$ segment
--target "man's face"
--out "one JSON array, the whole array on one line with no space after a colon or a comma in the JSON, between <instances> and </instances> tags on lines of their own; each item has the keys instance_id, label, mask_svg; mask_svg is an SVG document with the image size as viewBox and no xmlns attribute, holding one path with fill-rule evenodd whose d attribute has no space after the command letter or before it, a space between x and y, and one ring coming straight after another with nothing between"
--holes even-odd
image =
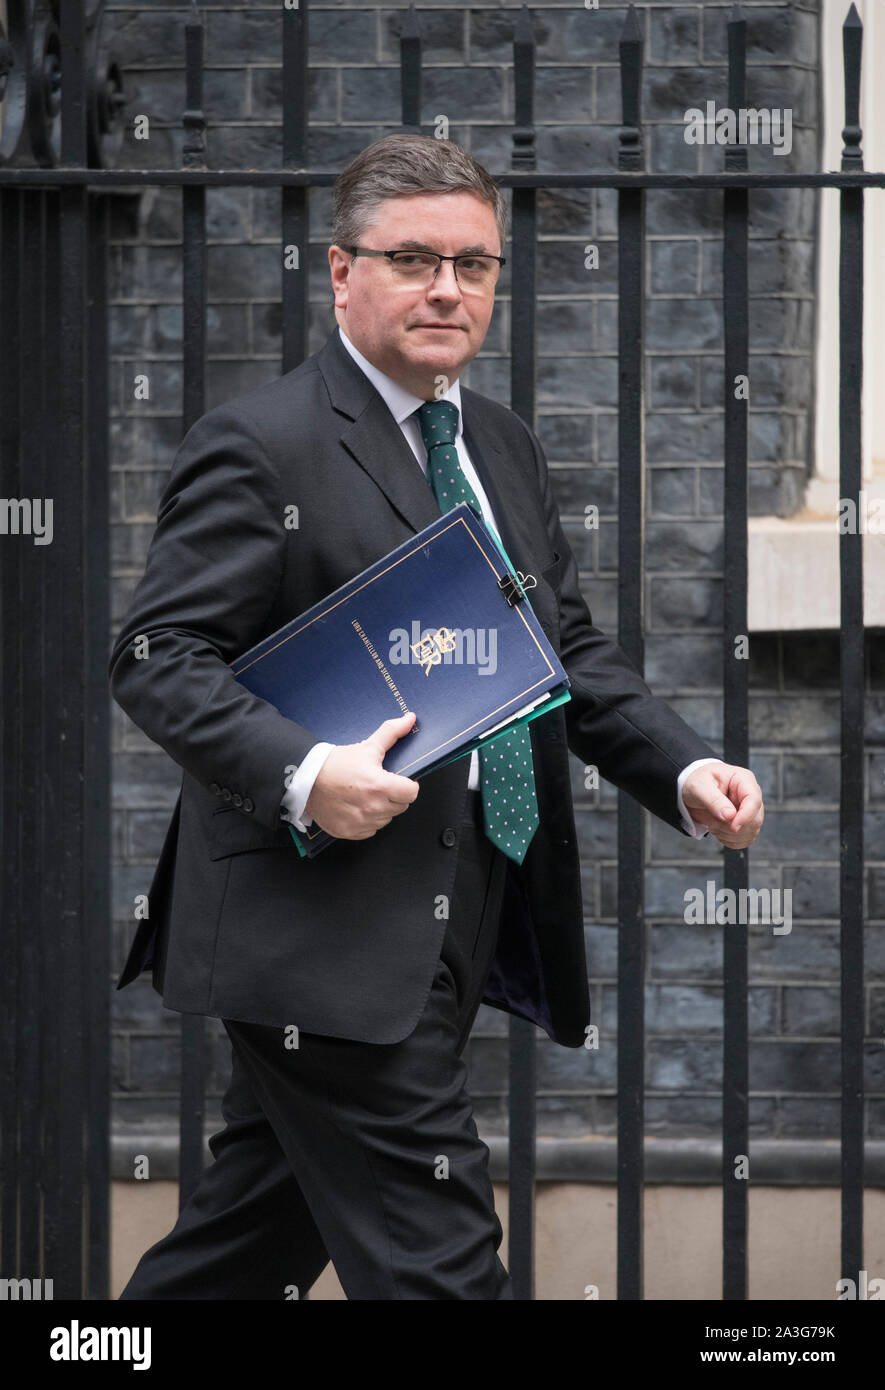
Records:
<instances>
[{"instance_id":1,"label":"man's face","mask_svg":"<svg viewBox=\"0 0 885 1390\"><path fill-rule=\"evenodd\" d=\"M398 281L390 261L383 257L355 257L334 244L328 251L337 320L355 347L376 367L412 393L428 400L435 396L436 379L443 375L451 384L482 347L494 305L494 287L478 292L457 283L452 262L443 262L432 284L418 288ZM376 222L364 232L359 245L383 251L409 246L452 256L464 252L503 254L492 205L467 192L410 195L387 199L380 204Z\"/></svg>"}]
</instances>

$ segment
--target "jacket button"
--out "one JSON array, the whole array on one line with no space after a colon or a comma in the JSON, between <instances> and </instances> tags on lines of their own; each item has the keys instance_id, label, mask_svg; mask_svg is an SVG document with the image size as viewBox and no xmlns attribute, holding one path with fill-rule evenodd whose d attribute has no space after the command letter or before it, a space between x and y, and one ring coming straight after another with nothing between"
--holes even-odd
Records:
<instances>
[{"instance_id":1,"label":"jacket button","mask_svg":"<svg viewBox=\"0 0 885 1390\"><path fill-rule=\"evenodd\" d=\"M242 809L247 812L252 812L254 809L254 801L248 796L243 799L243 804Z\"/></svg>"},{"instance_id":2,"label":"jacket button","mask_svg":"<svg viewBox=\"0 0 885 1390\"><path fill-rule=\"evenodd\" d=\"M232 800L232 795L231 790L224 786L221 791L221 796L224 801L229 802Z\"/></svg>"},{"instance_id":3,"label":"jacket button","mask_svg":"<svg viewBox=\"0 0 885 1390\"><path fill-rule=\"evenodd\" d=\"M242 806L243 802L243 797L238 793L234 793L233 798L233 805L238 808Z\"/></svg>"},{"instance_id":4,"label":"jacket button","mask_svg":"<svg viewBox=\"0 0 885 1390\"><path fill-rule=\"evenodd\" d=\"M453 846L456 842L457 838L456 831L450 827L446 827L442 832L440 837L443 844L448 847Z\"/></svg>"},{"instance_id":5,"label":"jacket button","mask_svg":"<svg viewBox=\"0 0 885 1390\"><path fill-rule=\"evenodd\" d=\"M216 782L212 782L209 786L209 791L216 795L220 794L221 789L219 784Z\"/></svg>"}]
</instances>

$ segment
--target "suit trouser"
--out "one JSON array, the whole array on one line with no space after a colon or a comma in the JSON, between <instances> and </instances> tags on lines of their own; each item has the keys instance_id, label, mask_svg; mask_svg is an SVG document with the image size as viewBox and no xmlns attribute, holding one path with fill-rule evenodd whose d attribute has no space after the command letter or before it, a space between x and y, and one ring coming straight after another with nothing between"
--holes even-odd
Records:
<instances>
[{"instance_id":1,"label":"suit trouser","mask_svg":"<svg viewBox=\"0 0 885 1390\"><path fill-rule=\"evenodd\" d=\"M232 1077L221 1106L226 1127L208 1141L214 1158L170 1234L144 1254L121 1299L281 1299L303 1297L331 1258L348 1299L513 1299L509 1277L497 1253L502 1236L488 1171L488 1149L477 1136L462 1055L495 952L506 860L483 833L480 793L468 791L468 807L459 830L458 861L446 932L426 1005L413 1032L398 1043L383 1046L301 1032L297 1048L285 1048L282 1029L224 1019L232 1045Z\"/></svg>"}]
</instances>

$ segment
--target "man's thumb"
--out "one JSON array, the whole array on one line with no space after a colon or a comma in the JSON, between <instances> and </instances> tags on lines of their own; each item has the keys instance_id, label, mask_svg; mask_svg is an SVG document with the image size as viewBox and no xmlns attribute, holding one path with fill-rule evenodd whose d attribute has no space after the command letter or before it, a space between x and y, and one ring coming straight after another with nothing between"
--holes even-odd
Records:
<instances>
[{"instance_id":1,"label":"man's thumb","mask_svg":"<svg viewBox=\"0 0 885 1390\"><path fill-rule=\"evenodd\" d=\"M401 737L408 732L415 717L414 712L408 712L402 716L385 720L373 732L366 741L372 744L382 755Z\"/></svg>"},{"instance_id":2,"label":"man's thumb","mask_svg":"<svg viewBox=\"0 0 885 1390\"><path fill-rule=\"evenodd\" d=\"M729 821L733 818L736 813L736 809L729 799L720 794L714 797L707 809L720 820Z\"/></svg>"}]
</instances>

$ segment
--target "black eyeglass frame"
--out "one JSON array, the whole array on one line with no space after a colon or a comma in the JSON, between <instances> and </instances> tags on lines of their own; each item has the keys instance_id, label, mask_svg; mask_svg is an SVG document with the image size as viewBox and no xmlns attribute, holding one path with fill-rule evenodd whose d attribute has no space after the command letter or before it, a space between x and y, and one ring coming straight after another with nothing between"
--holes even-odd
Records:
<instances>
[{"instance_id":1,"label":"black eyeglass frame","mask_svg":"<svg viewBox=\"0 0 885 1390\"><path fill-rule=\"evenodd\" d=\"M447 256L413 247L405 247L392 250L379 250L354 246L350 246L345 249L355 257L359 255L375 257L387 257L393 265L393 257L398 254L409 254L433 256L439 261L433 276L434 281L439 272L442 262L448 260L452 261L455 277L459 284L457 269L457 261L482 257L489 260L495 260L499 262L499 268L506 264L506 258L502 256L496 256L485 252L462 253L452 256Z\"/></svg>"}]
</instances>

